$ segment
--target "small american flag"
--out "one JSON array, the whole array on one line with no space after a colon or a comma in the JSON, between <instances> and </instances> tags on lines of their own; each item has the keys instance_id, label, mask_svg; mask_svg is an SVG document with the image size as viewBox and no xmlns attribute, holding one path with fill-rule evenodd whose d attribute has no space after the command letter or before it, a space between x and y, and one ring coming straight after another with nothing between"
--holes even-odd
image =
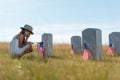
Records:
<instances>
[{"instance_id":1,"label":"small american flag","mask_svg":"<svg viewBox=\"0 0 120 80\"><path fill-rule=\"evenodd\" d=\"M44 49L43 44L45 43L41 42L38 42L37 45L38 54L42 56L44 55Z\"/></svg>"},{"instance_id":2,"label":"small american flag","mask_svg":"<svg viewBox=\"0 0 120 80\"><path fill-rule=\"evenodd\" d=\"M86 44L84 42L84 48L82 58L84 60L88 60L91 54L91 52Z\"/></svg>"},{"instance_id":3,"label":"small american flag","mask_svg":"<svg viewBox=\"0 0 120 80\"><path fill-rule=\"evenodd\" d=\"M70 51L70 54L74 54L73 44Z\"/></svg>"},{"instance_id":4,"label":"small american flag","mask_svg":"<svg viewBox=\"0 0 120 80\"><path fill-rule=\"evenodd\" d=\"M108 48L106 52L107 55L113 55L114 51L114 47L113 47L112 43L110 43Z\"/></svg>"}]
</instances>

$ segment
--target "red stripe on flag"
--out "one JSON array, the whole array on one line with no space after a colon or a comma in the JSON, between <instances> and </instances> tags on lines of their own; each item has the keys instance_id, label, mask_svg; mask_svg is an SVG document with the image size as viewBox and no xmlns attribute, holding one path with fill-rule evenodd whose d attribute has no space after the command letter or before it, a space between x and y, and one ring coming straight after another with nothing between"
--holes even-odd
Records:
<instances>
[{"instance_id":1,"label":"red stripe on flag","mask_svg":"<svg viewBox=\"0 0 120 80\"><path fill-rule=\"evenodd\" d=\"M70 51L70 54L74 54L74 50L72 48Z\"/></svg>"},{"instance_id":2,"label":"red stripe on flag","mask_svg":"<svg viewBox=\"0 0 120 80\"><path fill-rule=\"evenodd\" d=\"M44 52L44 48L42 47L40 47L40 43L37 43L37 50L39 55L43 56Z\"/></svg>"},{"instance_id":3,"label":"red stripe on flag","mask_svg":"<svg viewBox=\"0 0 120 80\"><path fill-rule=\"evenodd\" d=\"M110 47L109 46L106 52L107 55L113 55L114 53L114 48Z\"/></svg>"},{"instance_id":4,"label":"red stripe on flag","mask_svg":"<svg viewBox=\"0 0 120 80\"><path fill-rule=\"evenodd\" d=\"M84 60L88 60L91 54L90 50L84 49L83 52L82 59Z\"/></svg>"}]
</instances>

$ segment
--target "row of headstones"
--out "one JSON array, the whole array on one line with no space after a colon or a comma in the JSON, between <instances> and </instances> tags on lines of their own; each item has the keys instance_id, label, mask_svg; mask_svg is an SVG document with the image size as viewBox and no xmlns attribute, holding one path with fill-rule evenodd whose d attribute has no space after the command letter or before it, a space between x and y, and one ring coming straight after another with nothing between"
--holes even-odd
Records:
<instances>
[{"instance_id":1,"label":"row of headstones","mask_svg":"<svg viewBox=\"0 0 120 80\"><path fill-rule=\"evenodd\" d=\"M75 53L82 53L83 49L89 49L91 52L92 59L99 60L103 59L102 58L102 33L100 29L88 28L84 30L83 29L82 36L82 45L81 42L81 37L79 36L72 36L71 39L71 46ZM48 57L52 56L52 44L53 46L52 34L44 33L42 36L42 42L44 43L44 47L45 51L44 49L45 53L45 56L49 56ZM109 37L109 44L113 43L112 44L112 46L116 47L115 48L115 52L116 54L120 54L120 48L119 50L120 46L120 42L119 44L120 40L120 32L114 32L110 34Z\"/></svg>"},{"instance_id":2,"label":"row of headstones","mask_svg":"<svg viewBox=\"0 0 120 80\"><path fill-rule=\"evenodd\" d=\"M90 51L91 53L91 59L101 60L102 58L102 40L101 36L102 38L101 34L101 30L97 29L89 28L84 30L83 29L82 36L82 45L81 42L81 37L79 36L74 36L71 38L71 42L72 48L74 51L74 53L82 53L83 50L86 49Z\"/></svg>"}]
</instances>

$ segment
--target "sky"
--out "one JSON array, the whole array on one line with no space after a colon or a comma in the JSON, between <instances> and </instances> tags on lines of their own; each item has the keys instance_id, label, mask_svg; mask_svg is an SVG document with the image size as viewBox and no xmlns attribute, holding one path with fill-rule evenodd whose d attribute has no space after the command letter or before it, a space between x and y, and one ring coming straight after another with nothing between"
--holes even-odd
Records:
<instances>
[{"instance_id":1,"label":"sky","mask_svg":"<svg viewBox=\"0 0 120 80\"><path fill-rule=\"evenodd\" d=\"M51 33L53 36L53 43L70 43L70 39L71 37L76 35L78 36L82 36L82 31L86 29L87 28L97 28L101 30L102 32L102 43L104 44L108 44L108 35L112 32L116 32L114 31L120 32L120 4L120 0L0 0L0 41L3 42L10 42L14 36L20 32L20 27L22 27L26 24L28 24L32 26L33 28L34 35L30 36L30 37L29 41L36 42L40 42L41 40L41 35L44 33Z\"/></svg>"}]
</instances>

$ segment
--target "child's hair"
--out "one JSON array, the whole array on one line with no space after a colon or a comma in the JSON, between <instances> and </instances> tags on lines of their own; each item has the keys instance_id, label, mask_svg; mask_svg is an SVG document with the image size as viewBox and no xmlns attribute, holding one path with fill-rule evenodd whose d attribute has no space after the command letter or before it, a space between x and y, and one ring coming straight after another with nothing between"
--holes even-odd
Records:
<instances>
[{"instance_id":1,"label":"child's hair","mask_svg":"<svg viewBox=\"0 0 120 80\"><path fill-rule=\"evenodd\" d=\"M25 30L23 28L20 33L22 33L24 35L25 34Z\"/></svg>"},{"instance_id":2,"label":"child's hair","mask_svg":"<svg viewBox=\"0 0 120 80\"><path fill-rule=\"evenodd\" d=\"M25 43L25 36L24 33L25 35L25 30L23 28L20 33L24 35L23 44Z\"/></svg>"}]
</instances>

